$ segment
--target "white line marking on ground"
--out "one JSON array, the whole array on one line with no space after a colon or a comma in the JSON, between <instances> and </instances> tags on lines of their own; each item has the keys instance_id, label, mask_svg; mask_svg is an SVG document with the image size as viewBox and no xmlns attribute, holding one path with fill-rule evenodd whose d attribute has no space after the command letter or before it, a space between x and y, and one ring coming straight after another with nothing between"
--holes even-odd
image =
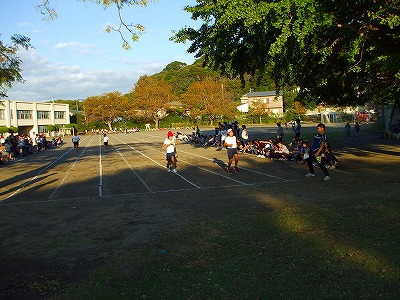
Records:
<instances>
[{"instance_id":1,"label":"white line marking on ground","mask_svg":"<svg viewBox=\"0 0 400 300\"><path fill-rule=\"evenodd\" d=\"M152 190L147 184L140 176L132 167L129 163L125 158L115 146L113 143L114 148L118 153L121 157L126 163L132 171L136 176L143 184L149 192L153 192Z\"/></svg>"},{"instance_id":2,"label":"white line marking on ground","mask_svg":"<svg viewBox=\"0 0 400 300\"><path fill-rule=\"evenodd\" d=\"M91 139L89 142L85 147L80 153L78 157L76 158L74 162L70 168L66 173L64 177L61 181L53 191L49 197L48 196L48 200L51 200L57 191L61 186L62 185L69 174L74 167L77 162L85 151L86 149L90 144L94 137L93 135Z\"/></svg>"},{"instance_id":3,"label":"white line marking on ground","mask_svg":"<svg viewBox=\"0 0 400 300\"><path fill-rule=\"evenodd\" d=\"M48 165L27 182L23 184L20 188L10 195L3 200L6 200L14 196L27 186L31 184L34 181L45 171L52 167L55 163L61 159L72 150L74 149L72 148L63 154L50 164Z\"/></svg>"},{"instance_id":4,"label":"white line marking on ground","mask_svg":"<svg viewBox=\"0 0 400 300\"><path fill-rule=\"evenodd\" d=\"M103 192L102 188L103 184L103 180L102 159L102 151L101 138L100 136L99 147L99 197L101 197L103 196Z\"/></svg>"},{"instance_id":5,"label":"white line marking on ground","mask_svg":"<svg viewBox=\"0 0 400 300\"><path fill-rule=\"evenodd\" d=\"M254 173L258 174L272 178L281 180L286 181L292 181L280 177L271 175L261 172L250 169L244 167L240 167L240 169L248 171ZM199 155L192 153L180 150L180 152L181 152L194 156L202 158L206 160L213 161L214 163L214 159L213 159Z\"/></svg>"},{"instance_id":6,"label":"white line marking on ground","mask_svg":"<svg viewBox=\"0 0 400 300\"><path fill-rule=\"evenodd\" d=\"M116 139L118 140L129 147L130 148L136 152L150 160L161 167L161 168L165 169L165 167L156 161L149 157L143 153L141 151L137 150L130 145L123 141L117 138ZM181 175L182 174L176 173L172 173L178 176L184 180L188 183L197 188L200 189L200 187L194 183L190 181L186 178Z\"/></svg>"},{"instance_id":7,"label":"white line marking on ground","mask_svg":"<svg viewBox=\"0 0 400 300\"><path fill-rule=\"evenodd\" d=\"M223 175L219 173L206 169L197 165L195 165L181 159L179 159L179 162L182 162L195 167L205 171L222 177L227 179L238 183L242 185L250 185L248 184L243 182L232 178L225 175Z\"/></svg>"}]
</instances>

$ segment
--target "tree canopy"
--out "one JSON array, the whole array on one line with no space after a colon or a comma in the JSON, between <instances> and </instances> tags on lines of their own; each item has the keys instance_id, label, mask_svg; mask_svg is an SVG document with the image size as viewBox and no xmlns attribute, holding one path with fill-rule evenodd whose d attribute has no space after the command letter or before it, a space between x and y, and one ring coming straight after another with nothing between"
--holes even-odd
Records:
<instances>
[{"instance_id":1,"label":"tree canopy","mask_svg":"<svg viewBox=\"0 0 400 300\"><path fill-rule=\"evenodd\" d=\"M24 36L19 35L15 35L11 37L11 45L4 44L0 39L0 98L6 97L8 89L13 87L16 82L25 82L20 74L22 61L17 55L17 52L20 47L27 49L32 48L29 38Z\"/></svg>"},{"instance_id":2,"label":"tree canopy","mask_svg":"<svg viewBox=\"0 0 400 300\"><path fill-rule=\"evenodd\" d=\"M209 76L200 81L196 81L190 85L187 91L182 97L182 101L184 105L189 111L192 117L195 118L204 115L208 118L210 125L213 125L213 120L222 117L228 117L232 116L235 108L231 101L232 99L232 94L228 91L227 91L223 80L215 80L213 77Z\"/></svg>"},{"instance_id":3,"label":"tree canopy","mask_svg":"<svg viewBox=\"0 0 400 300\"><path fill-rule=\"evenodd\" d=\"M131 110L131 106L127 98L117 91L115 91L96 96L91 96L85 99L84 104L85 114L87 122L98 122L100 121L108 125L109 129L112 130L112 122L125 117L129 117L129 113Z\"/></svg>"},{"instance_id":4,"label":"tree canopy","mask_svg":"<svg viewBox=\"0 0 400 300\"><path fill-rule=\"evenodd\" d=\"M250 0L198 0L196 5L184 7L186 11L192 14L193 19L202 20L203 24L197 29L186 27L177 32L173 38L177 42L192 41L188 51L204 58L206 64L230 76L240 76L243 80L246 74L267 73L274 79L277 90L281 90L283 86L296 86L300 88L299 99L306 101L310 99L322 101L331 104L359 104L372 100L378 104L400 98L400 31L400 0L368 0L358 1L336 0L282 0L272 1Z\"/></svg>"},{"instance_id":5,"label":"tree canopy","mask_svg":"<svg viewBox=\"0 0 400 300\"><path fill-rule=\"evenodd\" d=\"M168 83L161 79L158 79L145 75L140 77L138 81L135 85L131 92L132 103L135 108L139 114L143 114L143 116L152 118L155 124L155 127L158 128L159 119L162 118L166 111L171 105L171 104L175 99L173 92L172 86Z\"/></svg>"}]
</instances>

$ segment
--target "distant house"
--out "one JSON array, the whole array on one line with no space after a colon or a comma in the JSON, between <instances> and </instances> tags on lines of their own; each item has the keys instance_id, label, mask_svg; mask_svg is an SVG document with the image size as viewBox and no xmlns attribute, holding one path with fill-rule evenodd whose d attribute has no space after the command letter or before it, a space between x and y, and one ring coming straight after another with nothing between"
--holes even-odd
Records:
<instances>
[{"instance_id":1,"label":"distant house","mask_svg":"<svg viewBox=\"0 0 400 300\"><path fill-rule=\"evenodd\" d=\"M254 107L259 104L265 105L265 110L273 114L282 115L283 113L283 97L281 93L277 96L275 91L267 91L263 92L251 92L245 95L240 98L242 104L237 107L238 110L242 112L247 112L251 111L252 107Z\"/></svg>"}]
</instances>

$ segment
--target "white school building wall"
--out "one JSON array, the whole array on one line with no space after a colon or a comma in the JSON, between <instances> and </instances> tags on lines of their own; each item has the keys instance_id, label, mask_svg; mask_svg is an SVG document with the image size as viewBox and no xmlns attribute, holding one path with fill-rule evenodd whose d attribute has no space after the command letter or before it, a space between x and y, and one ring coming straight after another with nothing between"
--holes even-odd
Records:
<instances>
[{"instance_id":1,"label":"white school building wall","mask_svg":"<svg viewBox=\"0 0 400 300\"><path fill-rule=\"evenodd\" d=\"M18 127L20 133L26 133L33 137L38 133L43 133L47 131L47 125L54 125L61 126L70 124L69 111L69 104L32 102L7 100L2 99L0 102L0 126L11 127Z\"/></svg>"}]
</instances>

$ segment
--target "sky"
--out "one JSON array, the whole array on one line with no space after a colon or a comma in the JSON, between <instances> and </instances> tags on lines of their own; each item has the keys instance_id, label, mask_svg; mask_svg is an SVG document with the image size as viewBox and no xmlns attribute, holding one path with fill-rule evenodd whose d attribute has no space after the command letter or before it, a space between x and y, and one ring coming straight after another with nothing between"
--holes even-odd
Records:
<instances>
[{"instance_id":1,"label":"sky","mask_svg":"<svg viewBox=\"0 0 400 300\"><path fill-rule=\"evenodd\" d=\"M135 6L125 7L121 14L127 23L142 24L147 29L137 42L131 44L131 50L123 50L121 37L116 32L106 33L107 25L115 26L119 24L117 8L112 7L105 10L101 6L76 0L51 0L52 6L56 8L58 15L57 19L47 22L35 6L41 4L43 0L0 0L1 13L0 24L0 39L7 45L11 44L11 35L20 34L29 37L35 49L20 50L17 55L23 62L21 66L24 83L17 83L7 94L9 100L35 101L40 102L55 99L81 99L113 91L118 91L124 94L132 89L140 76L158 73L170 62L179 61L191 64L195 61L194 54L186 53L190 44L177 44L169 40L174 32L186 26L198 28L200 24L191 19L191 15L183 10L184 6L195 5L196 0L157 0L144 7ZM130 40L130 35L126 34L125 38Z\"/></svg>"}]
</instances>

